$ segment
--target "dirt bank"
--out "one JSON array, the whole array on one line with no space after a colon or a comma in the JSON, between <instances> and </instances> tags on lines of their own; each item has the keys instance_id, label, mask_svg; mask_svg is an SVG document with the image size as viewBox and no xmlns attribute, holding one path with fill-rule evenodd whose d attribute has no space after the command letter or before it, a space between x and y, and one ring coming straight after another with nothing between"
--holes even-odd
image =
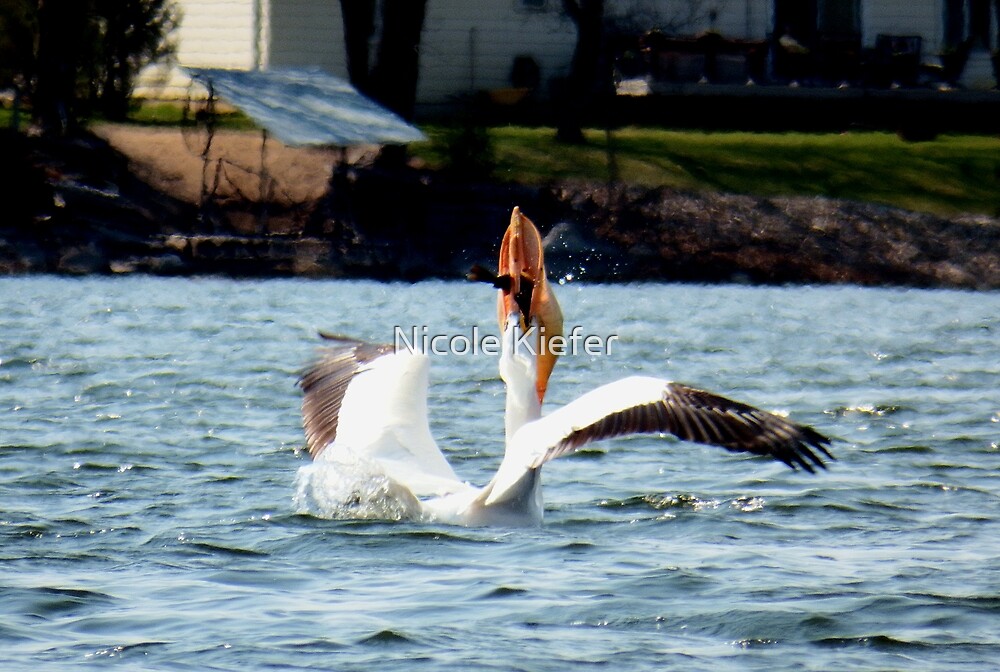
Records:
<instances>
[{"instance_id":1,"label":"dirt bank","mask_svg":"<svg viewBox=\"0 0 1000 672\"><path fill-rule=\"evenodd\" d=\"M174 198L197 205L202 197L202 188L215 189L216 198L260 200L261 190L271 200L283 205L304 204L321 198L327 190L332 167L340 158L340 152L332 149L290 148L257 132L218 130L211 138L203 128L149 127L115 124L100 124L93 127L93 133L127 158L133 172L151 186ZM374 147L350 149L348 158L352 162L363 162L377 151Z\"/></svg>"}]
</instances>

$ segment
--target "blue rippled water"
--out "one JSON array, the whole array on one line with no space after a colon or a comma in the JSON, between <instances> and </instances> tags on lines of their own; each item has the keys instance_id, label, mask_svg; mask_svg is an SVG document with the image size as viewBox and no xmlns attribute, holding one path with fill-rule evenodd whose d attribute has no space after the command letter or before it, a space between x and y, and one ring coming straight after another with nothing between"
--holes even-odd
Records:
<instances>
[{"instance_id":1,"label":"blue rippled water","mask_svg":"<svg viewBox=\"0 0 1000 672\"><path fill-rule=\"evenodd\" d=\"M468 529L406 523L339 521L298 514L292 501L295 473L302 462L296 375L313 351L317 328L386 341L397 324L453 334L495 330L492 290L469 284L148 279L82 279L0 278L0 656L4 670L65 670L120 665L131 670L563 670L587 667L628 670L983 670L1000 660L1000 294L853 288L569 284L557 289L569 326L619 338L609 356L562 358L550 383L549 403L562 404L591 387L635 372L666 376L783 412L837 438L833 469L813 477L767 461L653 436L608 442L546 467L546 525L537 529ZM488 480L502 452L502 389L491 357L447 356L433 361L432 430L461 475L476 483Z\"/></svg>"}]
</instances>

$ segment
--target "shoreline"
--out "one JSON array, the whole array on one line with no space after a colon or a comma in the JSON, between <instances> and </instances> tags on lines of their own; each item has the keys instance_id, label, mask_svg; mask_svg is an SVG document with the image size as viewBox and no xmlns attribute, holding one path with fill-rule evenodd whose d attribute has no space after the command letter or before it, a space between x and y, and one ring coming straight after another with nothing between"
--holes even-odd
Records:
<instances>
[{"instance_id":1,"label":"shoreline","mask_svg":"<svg viewBox=\"0 0 1000 672\"><path fill-rule=\"evenodd\" d=\"M116 133L87 134L57 143L5 133L0 140L11 149L0 182L9 217L0 226L0 274L53 273L70 275L139 273L186 276L366 278L409 281L431 278L462 278L473 264L492 266L500 238L515 204L533 219L546 237L547 263L552 277L604 282L669 281L769 284L843 284L980 289L1000 289L1000 219L975 215L947 218L877 205L810 197L768 198L565 181L537 187L514 184L464 182L437 172L414 169L389 174L373 168L366 148L354 152L352 168L335 170L337 155L331 150L300 150L268 145L269 167L260 175L248 174L199 207L197 188L205 189L201 167L245 163L263 150L256 134L233 134L229 141L242 142L235 158L200 157L188 147L169 149L169 142L191 142L158 129L117 127ZM168 145L144 141L158 132ZM264 203L254 193L273 196Z\"/></svg>"}]
</instances>

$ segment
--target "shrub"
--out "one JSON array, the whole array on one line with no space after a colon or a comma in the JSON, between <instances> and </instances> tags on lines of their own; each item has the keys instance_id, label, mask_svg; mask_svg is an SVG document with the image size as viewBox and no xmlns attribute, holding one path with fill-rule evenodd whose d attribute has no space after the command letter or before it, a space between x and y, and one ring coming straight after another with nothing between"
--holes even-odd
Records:
<instances>
[{"instance_id":1,"label":"shrub","mask_svg":"<svg viewBox=\"0 0 1000 672\"><path fill-rule=\"evenodd\" d=\"M179 21L179 13L171 0L0 0L0 88L15 87L29 99L33 113L46 132L60 134L72 126L78 114L97 112L114 119L125 118L137 73L147 64L171 56L174 48L168 37Z\"/></svg>"}]
</instances>

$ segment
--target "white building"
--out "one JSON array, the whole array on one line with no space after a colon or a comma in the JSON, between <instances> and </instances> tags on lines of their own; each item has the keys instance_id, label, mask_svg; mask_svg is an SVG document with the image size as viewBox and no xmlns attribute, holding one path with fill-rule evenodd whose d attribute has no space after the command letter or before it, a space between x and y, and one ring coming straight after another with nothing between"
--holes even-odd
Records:
<instances>
[{"instance_id":1,"label":"white building","mask_svg":"<svg viewBox=\"0 0 1000 672\"><path fill-rule=\"evenodd\" d=\"M731 39L768 40L791 28L807 40L830 38L854 40L861 48L871 48L882 34L920 36L923 60L934 61L938 53L962 37L981 33L989 48L997 48L997 0L606 0L606 15L619 26L640 32L659 27L666 33L693 35L711 29ZM539 68L541 89L568 71L576 39L575 26L563 13L561 0L428 0L421 44L418 105L445 104L461 93L508 88L515 57L530 56ZM176 0L184 16L176 33L178 65L244 69L313 66L346 78L343 33L339 0ZM173 97L187 95L186 81L175 72L160 79L170 86L156 86L155 69L147 73L140 93L149 97Z\"/></svg>"}]
</instances>

